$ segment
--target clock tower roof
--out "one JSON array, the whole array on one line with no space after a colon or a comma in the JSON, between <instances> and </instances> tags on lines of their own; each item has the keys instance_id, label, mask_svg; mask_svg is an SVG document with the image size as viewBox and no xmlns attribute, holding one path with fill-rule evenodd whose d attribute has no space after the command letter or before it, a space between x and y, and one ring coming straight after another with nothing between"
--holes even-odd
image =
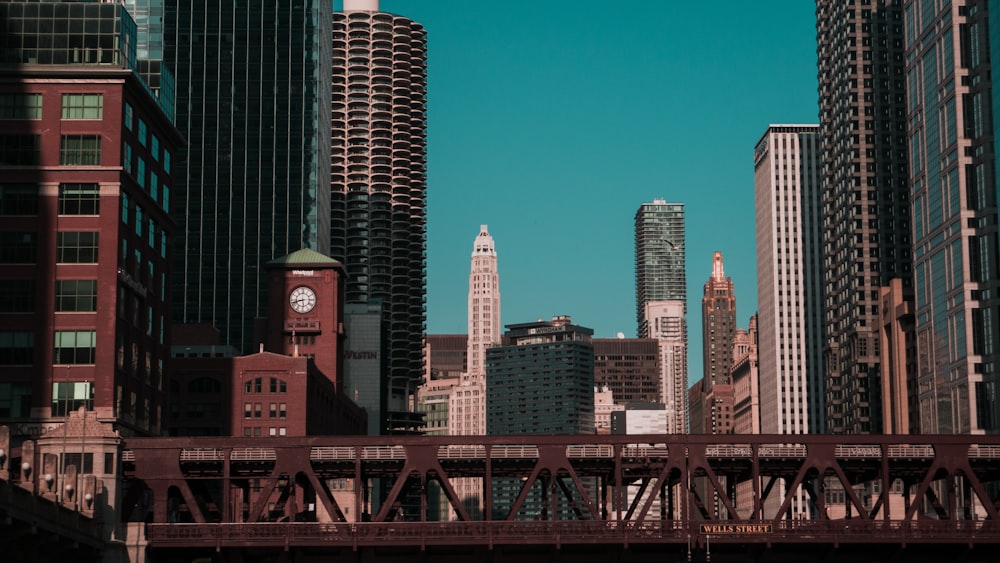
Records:
<instances>
[{"instance_id":1,"label":"clock tower roof","mask_svg":"<svg viewBox=\"0 0 1000 563\"><path fill-rule=\"evenodd\" d=\"M341 262L320 253L312 249L304 248L282 257L271 261L266 264L266 267L270 268L286 266L307 267L307 266L323 268L342 268Z\"/></svg>"}]
</instances>

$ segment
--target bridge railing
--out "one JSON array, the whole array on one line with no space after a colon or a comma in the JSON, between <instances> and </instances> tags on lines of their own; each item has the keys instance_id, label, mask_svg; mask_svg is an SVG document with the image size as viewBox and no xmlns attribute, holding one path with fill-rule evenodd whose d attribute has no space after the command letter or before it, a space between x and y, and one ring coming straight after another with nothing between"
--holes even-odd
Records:
<instances>
[{"instance_id":1,"label":"bridge railing","mask_svg":"<svg viewBox=\"0 0 1000 563\"><path fill-rule=\"evenodd\" d=\"M715 543L769 543L882 544L899 543L1000 544L1000 522L978 520L948 521L869 521L847 520L758 521L735 524L716 521L690 521L672 520L653 522L553 521L401 522L363 523L313 523L149 524L146 530L147 541L157 546L230 545L294 545L299 546L340 545L345 546L414 545L593 544L638 544L702 542L709 540Z\"/></svg>"}]
</instances>

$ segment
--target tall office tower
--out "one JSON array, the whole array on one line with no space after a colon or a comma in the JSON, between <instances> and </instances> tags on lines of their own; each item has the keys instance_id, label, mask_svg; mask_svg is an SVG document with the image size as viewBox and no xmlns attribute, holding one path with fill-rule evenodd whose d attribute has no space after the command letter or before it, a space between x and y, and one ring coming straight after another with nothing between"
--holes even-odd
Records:
<instances>
[{"instance_id":1,"label":"tall office tower","mask_svg":"<svg viewBox=\"0 0 1000 563\"><path fill-rule=\"evenodd\" d=\"M821 343L823 311L822 305L823 233L819 127L814 125L770 125L756 146L754 154L757 268L758 274L758 343L760 408L762 433L802 434L824 432L823 383Z\"/></svg>"},{"instance_id":2,"label":"tall office tower","mask_svg":"<svg viewBox=\"0 0 1000 563\"><path fill-rule=\"evenodd\" d=\"M955 1L942 6L906 1L907 65L909 132L912 149L911 174L914 260L915 324L917 352L917 384L920 433L995 433L1000 427L997 398L1000 345L1000 280L998 276L997 181L993 119L997 119L997 93L991 83L990 38L997 32L987 27L1000 12L1000 2Z\"/></svg>"},{"instance_id":3,"label":"tall office tower","mask_svg":"<svg viewBox=\"0 0 1000 563\"><path fill-rule=\"evenodd\" d=\"M389 433L413 431L420 427L420 417L410 410L422 370L422 341L425 328L426 180L426 33L422 26L406 18L378 11L378 0L344 0L343 13L335 13L333 21L331 228L331 255L344 263L348 273L347 302L361 303L380 298L385 308L388 359L385 373L379 374L387 405L382 430Z\"/></svg>"},{"instance_id":4,"label":"tall office tower","mask_svg":"<svg viewBox=\"0 0 1000 563\"><path fill-rule=\"evenodd\" d=\"M166 391L164 365L169 353L169 243L176 226L166 211L174 189L170 161L184 141L138 73L135 22L122 5L104 3L0 2L0 126L0 424L19 423L12 427L15 439L34 438L83 406L91 420L111 422L122 435L156 435L164 432Z\"/></svg>"},{"instance_id":5,"label":"tall office tower","mask_svg":"<svg viewBox=\"0 0 1000 563\"><path fill-rule=\"evenodd\" d=\"M493 239L488 230L487 225L482 225L474 243L469 284L468 313L468 332L467 377L471 379L482 378L485 374L485 349L501 342L500 298L497 256Z\"/></svg>"},{"instance_id":6,"label":"tall office tower","mask_svg":"<svg viewBox=\"0 0 1000 563\"><path fill-rule=\"evenodd\" d=\"M471 260L471 271L469 281L468 309L467 370L462 376L460 385L453 388L449 404L450 421L449 430L452 435L484 435L486 431L485 359L486 349L499 344L501 340L500 327L500 303L498 265L494 242L486 225L482 225L474 242Z\"/></svg>"},{"instance_id":7,"label":"tall office tower","mask_svg":"<svg viewBox=\"0 0 1000 563\"><path fill-rule=\"evenodd\" d=\"M188 142L185 153L175 163L178 188L171 214L178 223L172 285L175 322L215 324L224 343L241 348L244 353L258 349L254 320L265 315L267 300L266 262L306 247L329 255L329 157L330 27L332 7L329 1L307 0L290 4L251 0L235 3L165 2L164 57L168 66L173 66L178 84L176 125Z\"/></svg>"},{"instance_id":8,"label":"tall office tower","mask_svg":"<svg viewBox=\"0 0 1000 563\"><path fill-rule=\"evenodd\" d=\"M831 433L881 432L880 411L879 290L895 278L903 278L909 285L912 272L909 208L910 195L907 171L906 96L904 80L903 13L902 1L838 0L817 0L817 39L823 200L825 317L823 350L827 429Z\"/></svg>"},{"instance_id":9,"label":"tall office tower","mask_svg":"<svg viewBox=\"0 0 1000 563\"><path fill-rule=\"evenodd\" d=\"M623 337L616 338L593 339L594 355L594 383L596 388L606 388L612 393L615 404L622 405L639 402L660 402L660 385L659 346L656 339L628 339Z\"/></svg>"},{"instance_id":10,"label":"tall office tower","mask_svg":"<svg viewBox=\"0 0 1000 563\"><path fill-rule=\"evenodd\" d=\"M736 301L733 280L724 273L722 252L714 252L712 273L705 285L702 304L703 335L702 333L704 377L702 383L703 391L708 392L714 384L730 384L730 372L732 364L732 354L733 336L736 329Z\"/></svg>"},{"instance_id":11,"label":"tall office tower","mask_svg":"<svg viewBox=\"0 0 1000 563\"><path fill-rule=\"evenodd\" d=\"M639 338L654 338L660 342L660 401L667 406L670 432L683 434L688 429L687 372L686 288L684 205L679 203L668 203L661 199L642 204L635 214L636 292L638 331Z\"/></svg>"}]
</instances>

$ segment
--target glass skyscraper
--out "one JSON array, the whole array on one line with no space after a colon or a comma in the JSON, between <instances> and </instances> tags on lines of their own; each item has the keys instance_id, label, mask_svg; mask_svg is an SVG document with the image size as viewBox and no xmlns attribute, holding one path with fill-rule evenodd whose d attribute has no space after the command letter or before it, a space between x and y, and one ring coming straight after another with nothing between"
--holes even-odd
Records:
<instances>
[{"instance_id":1,"label":"glass skyscraper","mask_svg":"<svg viewBox=\"0 0 1000 563\"><path fill-rule=\"evenodd\" d=\"M652 338L658 341L660 360L660 401L666 406L669 433L684 433L688 431L686 289L684 204L657 199L652 202L642 204L635 214L635 253L638 338Z\"/></svg>"},{"instance_id":2,"label":"glass skyscraper","mask_svg":"<svg viewBox=\"0 0 1000 563\"><path fill-rule=\"evenodd\" d=\"M910 1L905 3L906 48L911 181L912 187L915 310L919 433L994 433L998 430L997 374L998 367L1000 283L998 278L997 197L993 124L989 117L997 111L992 98L988 6L996 3L957 1L942 5Z\"/></svg>"},{"instance_id":3,"label":"glass skyscraper","mask_svg":"<svg viewBox=\"0 0 1000 563\"><path fill-rule=\"evenodd\" d=\"M657 199L652 202L642 204L635 215L636 288L638 331L639 338L649 337L650 330L645 314L645 303L652 301L680 300L686 303L685 242L684 203L669 203L661 199Z\"/></svg>"},{"instance_id":4,"label":"glass skyscraper","mask_svg":"<svg viewBox=\"0 0 1000 563\"><path fill-rule=\"evenodd\" d=\"M263 265L304 247L329 255L329 198L330 64L332 5L329 1L305 0L289 4L251 0L237 3L165 2L163 56L168 66L173 67L178 82L176 126L187 140L187 149L174 164L178 190L170 213L177 222L173 291L174 321L188 323L211 323L217 327L224 342L247 351L255 350L254 320L265 315L267 290ZM153 28L158 2L137 0ZM157 41L147 38L147 48L154 51Z\"/></svg>"}]
</instances>

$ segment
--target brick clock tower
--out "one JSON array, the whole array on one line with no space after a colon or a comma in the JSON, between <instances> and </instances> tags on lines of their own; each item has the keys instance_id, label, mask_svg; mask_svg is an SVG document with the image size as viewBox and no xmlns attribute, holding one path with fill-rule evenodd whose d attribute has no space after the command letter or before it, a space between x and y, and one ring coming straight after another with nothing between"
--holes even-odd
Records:
<instances>
[{"instance_id":1,"label":"brick clock tower","mask_svg":"<svg viewBox=\"0 0 1000 563\"><path fill-rule=\"evenodd\" d=\"M268 316L265 322L265 351L291 356L298 355L312 358L316 366L335 385L338 392L343 392L342 346L345 335L343 326L345 273L341 263L311 249L304 249L267 263L269 287Z\"/></svg>"}]
</instances>

